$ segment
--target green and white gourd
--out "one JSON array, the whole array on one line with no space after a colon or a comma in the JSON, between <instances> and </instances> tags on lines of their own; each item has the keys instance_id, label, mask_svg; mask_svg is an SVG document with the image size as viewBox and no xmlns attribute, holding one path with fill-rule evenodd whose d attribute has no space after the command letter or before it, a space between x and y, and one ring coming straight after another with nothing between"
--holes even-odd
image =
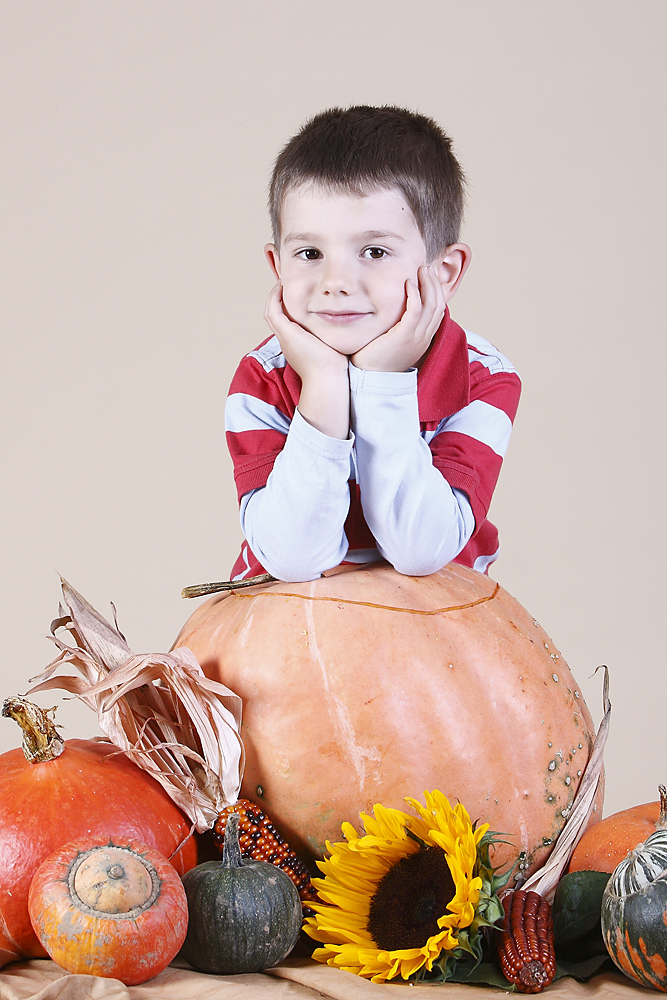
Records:
<instances>
[{"instance_id":1,"label":"green and white gourd","mask_svg":"<svg viewBox=\"0 0 667 1000\"><path fill-rule=\"evenodd\" d=\"M632 979L646 987L667 992L667 791L663 785L659 786L661 808L655 831L629 853L611 875L603 896L601 918L603 936L608 952L619 969Z\"/></svg>"}]
</instances>

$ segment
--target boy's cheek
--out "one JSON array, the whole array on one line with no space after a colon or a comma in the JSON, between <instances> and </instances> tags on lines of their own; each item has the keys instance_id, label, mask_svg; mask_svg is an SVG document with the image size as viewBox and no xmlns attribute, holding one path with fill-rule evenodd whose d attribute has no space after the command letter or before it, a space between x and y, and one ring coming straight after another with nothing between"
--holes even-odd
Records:
<instances>
[{"instance_id":1,"label":"boy's cheek","mask_svg":"<svg viewBox=\"0 0 667 1000\"><path fill-rule=\"evenodd\" d=\"M289 307L295 311L304 311L307 298L307 290L298 281L291 278L286 279L283 275L282 288L282 294L284 303L289 305Z\"/></svg>"},{"instance_id":2,"label":"boy's cheek","mask_svg":"<svg viewBox=\"0 0 667 1000\"><path fill-rule=\"evenodd\" d=\"M407 305L407 294L404 281L400 286L393 286L391 300L387 302L387 312L388 318L387 328L389 329L396 325L404 315Z\"/></svg>"},{"instance_id":3,"label":"boy's cheek","mask_svg":"<svg viewBox=\"0 0 667 1000\"><path fill-rule=\"evenodd\" d=\"M282 299L284 311L292 321L302 324L302 319L305 312L303 308L302 301L291 286L282 285Z\"/></svg>"}]
</instances>

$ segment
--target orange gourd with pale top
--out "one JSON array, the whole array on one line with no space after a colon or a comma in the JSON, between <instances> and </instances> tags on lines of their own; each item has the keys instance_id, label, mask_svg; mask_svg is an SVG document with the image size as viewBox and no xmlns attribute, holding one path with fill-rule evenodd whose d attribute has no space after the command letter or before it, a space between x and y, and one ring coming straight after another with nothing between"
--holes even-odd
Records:
<instances>
[{"instance_id":1,"label":"orange gourd with pale top","mask_svg":"<svg viewBox=\"0 0 667 1000\"><path fill-rule=\"evenodd\" d=\"M188 925L188 905L182 882L174 867L158 852L132 839L117 838L105 844L88 837L64 845L44 860L32 879L28 903L31 922L44 948L56 963L71 973L118 979L127 985L140 984L159 974L177 954L185 939Z\"/></svg>"},{"instance_id":2,"label":"orange gourd with pale top","mask_svg":"<svg viewBox=\"0 0 667 1000\"><path fill-rule=\"evenodd\" d=\"M184 626L175 645L190 647L209 677L222 681L242 697L246 768L241 794L261 803L300 856L311 858L323 855L326 841L339 839L341 824L371 810L375 803L402 808L404 797L435 787L464 804L472 817L510 835L512 846L499 846L493 863L518 861L516 875L525 875L543 864L568 815L590 753L594 735L591 718L565 661L542 628L510 595L485 576L455 564L422 579L402 576L386 566L356 568L303 584L275 583L216 597L203 604ZM595 816L601 813L602 789L598 789Z\"/></svg>"}]
</instances>

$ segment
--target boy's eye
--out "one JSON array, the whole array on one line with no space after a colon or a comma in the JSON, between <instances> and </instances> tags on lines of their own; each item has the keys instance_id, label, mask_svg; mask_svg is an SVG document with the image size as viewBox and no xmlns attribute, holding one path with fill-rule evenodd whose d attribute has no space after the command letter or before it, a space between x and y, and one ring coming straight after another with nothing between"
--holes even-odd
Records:
<instances>
[{"instance_id":1,"label":"boy's eye","mask_svg":"<svg viewBox=\"0 0 667 1000\"><path fill-rule=\"evenodd\" d=\"M382 248L378 247L367 247L363 252L363 256L368 259L377 260L381 259L387 255L387 251Z\"/></svg>"},{"instance_id":2,"label":"boy's eye","mask_svg":"<svg viewBox=\"0 0 667 1000\"><path fill-rule=\"evenodd\" d=\"M317 249L313 248L306 248L296 253L296 257L306 260L314 260L319 259L320 253Z\"/></svg>"}]
</instances>

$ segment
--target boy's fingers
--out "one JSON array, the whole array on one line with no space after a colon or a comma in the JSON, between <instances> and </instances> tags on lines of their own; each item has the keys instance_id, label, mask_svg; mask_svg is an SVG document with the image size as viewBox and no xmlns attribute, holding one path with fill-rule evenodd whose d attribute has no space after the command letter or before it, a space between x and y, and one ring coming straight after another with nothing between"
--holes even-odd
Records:
<instances>
[{"instance_id":1,"label":"boy's fingers","mask_svg":"<svg viewBox=\"0 0 667 1000\"><path fill-rule=\"evenodd\" d=\"M270 292L266 302L264 313L265 319L271 324L274 312L275 312L277 303L277 295L281 294L278 285L274 285Z\"/></svg>"},{"instance_id":2,"label":"boy's fingers","mask_svg":"<svg viewBox=\"0 0 667 1000\"><path fill-rule=\"evenodd\" d=\"M429 268L425 267L421 267L418 272L419 285L422 304L423 309L425 313L430 314L433 309L435 298L435 292L433 280L433 275Z\"/></svg>"},{"instance_id":3,"label":"boy's fingers","mask_svg":"<svg viewBox=\"0 0 667 1000\"><path fill-rule=\"evenodd\" d=\"M419 321L423 307L421 291L419 286L414 279L408 279L406 283L406 294L407 298L405 311L398 326L408 327L414 332Z\"/></svg>"},{"instance_id":4,"label":"boy's fingers","mask_svg":"<svg viewBox=\"0 0 667 1000\"><path fill-rule=\"evenodd\" d=\"M441 304L444 309L444 299L440 282L435 272L432 268L423 268L422 279L422 299L425 312L432 313L436 311Z\"/></svg>"},{"instance_id":5,"label":"boy's fingers","mask_svg":"<svg viewBox=\"0 0 667 1000\"><path fill-rule=\"evenodd\" d=\"M421 335L432 336L439 326L444 314L445 304L442 287L435 271L431 268L423 267L419 272L422 312L419 325L416 334Z\"/></svg>"},{"instance_id":6,"label":"boy's fingers","mask_svg":"<svg viewBox=\"0 0 667 1000\"><path fill-rule=\"evenodd\" d=\"M275 284L268 297L265 309L265 318L270 322L273 320L282 318L285 315L282 303L282 288L279 282Z\"/></svg>"},{"instance_id":7,"label":"boy's fingers","mask_svg":"<svg viewBox=\"0 0 667 1000\"><path fill-rule=\"evenodd\" d=\"M269 294L264 314L266 322L272 330L279 338L292 335L301 329L289 318L284 309L284 305L282 299L282 285L276 284Z\"/></svg>"}]
</instances>

